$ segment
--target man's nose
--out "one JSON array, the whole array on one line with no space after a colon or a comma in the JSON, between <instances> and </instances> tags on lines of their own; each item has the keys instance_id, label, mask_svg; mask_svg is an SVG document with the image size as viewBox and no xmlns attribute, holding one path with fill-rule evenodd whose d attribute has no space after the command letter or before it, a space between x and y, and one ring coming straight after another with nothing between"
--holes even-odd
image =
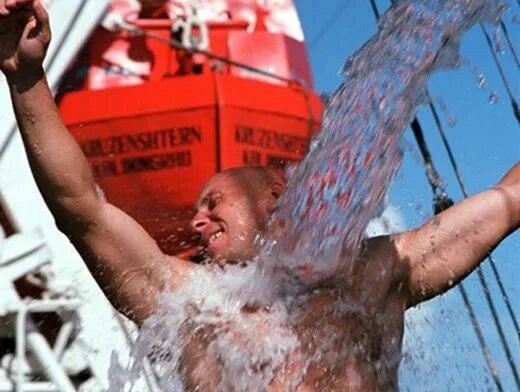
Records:
<instances>
[{"instance_id":1,"label":"man's nose","mask_svg":"<svg viewBox=\"0 0 520 392\"><path fill-rule=\"evenodd\" d=\"M209 223L209 220L208 215L202 212L198 212L191 221L191 228L197 232L202 232L207 224Z\"/></svg>"}]
</instances>

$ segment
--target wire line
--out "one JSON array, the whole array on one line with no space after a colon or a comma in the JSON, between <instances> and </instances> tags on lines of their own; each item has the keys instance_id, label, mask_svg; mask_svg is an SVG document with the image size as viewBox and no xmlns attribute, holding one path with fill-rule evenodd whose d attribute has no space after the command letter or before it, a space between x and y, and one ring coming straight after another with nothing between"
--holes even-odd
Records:
<instances>
[{"instance_id":1,"label":"wire line","mask_svg":"<svg viewBox=\"0 0 520 392\"><path fill-rule=\"evenodd\" d=\"M313 38L308 45L309 51L312 51L321 40L327 35L330 30L337 22L346 10L349 5L350 1L348 0L340 0L340 6L336 9L334 11L329 19L324 22L320 30L315 34Z\"/></svg>"},{"instance_id":2,"label":"wire line","mask_svg":"<svg viewBox=\"0 0 520 392\"><path fill-rule=\"evenodd\" d=\"M459 290L463 298L463 301L470 317L471 322L482 350L485 361L489 369L495 383L498 389L502 391L502 386L494 365L489 353L489 349L484 339L473 308L468 298L462 282L459 285ZM513 374L518 387L520 388L520 383L518 377L518 373L513 362L512 354L504 334L486 281L479 267L477 271L479 277L479 281L484 291L485 295L486 301L491 311L492 316ZM425 162L431 161L428 151L419 142L419 146ZM374 16L379 20L379 12L374 0L369 0L374 12ZM458 168L454 171L460 180L462 180ZM441 121L435 121L440 129L442 129ZM430 98L430 107L437 113ZM416 134L416 129L413 129L417 140L420 142ZM500 278L496 274L497 282ZM419 121L415 118L414 123ZM433 189L432 181L429 179ZM417 124L416 126L411 128L417 128ZM435 119L438 120L438 115Z\"/></svg>"},{"instance_id":3,"label":"wire line","mask_svg":"<svg viewBox=\"0 0 520 392\"><path fill-rule=\"evenodd\" d=\"M494 50L492 41L487 31L480 21L480 26L483 33L488 46L496 65L500 76L506 89L507 95L509 96L514 114L518 122L520 123L520 108L514 96L501 64L500 63Z\"/></svg>"},{"instance_id":4,"label":"wire line","mask_svg":"<svg viewBox=\"0 0 520 392\"><path fill-rule=\"evenodd\" d=\"M450 164L455 174L456 179L464 198L468 198L468 193L457 163L452 149L441 122L437 111L431 100L431 97L428 97L430 101L429 105L441 138L442 142L447 153ZM515 327L517 336L520 343L520 330L519 323L514 312L508 295L503 284L499 273L496 267L494 259L490 253L488 258L492 270L509 314Z\"/></svg>"},{"instance_id":5,"label":"wire line","mask_svg":"<svg viewBox=\"0 0 520 392\"><path fill-rule=\"evenodd\" d=\"M495 366L484 338L482 332L472 305L470 301L463 283L461 281L457 286L469 315L470 321L476 334L478 341L483 353L484 359L489 370L492 378L499 392L503 392L503 387Z\"/></svg>"},{"instance_id":6,"label":"wire line","mask_svg":"<svg viewBox=\"0 0 520 392\"><path fill-rule=\"evenodd\" d=\"M515 47L513 43L507 28L505 24L501 18L500 23L501 29L503 30L506 40L511 51L513 57L518 68L520 68L520 61Z\"/></svg>"}]
</instances>

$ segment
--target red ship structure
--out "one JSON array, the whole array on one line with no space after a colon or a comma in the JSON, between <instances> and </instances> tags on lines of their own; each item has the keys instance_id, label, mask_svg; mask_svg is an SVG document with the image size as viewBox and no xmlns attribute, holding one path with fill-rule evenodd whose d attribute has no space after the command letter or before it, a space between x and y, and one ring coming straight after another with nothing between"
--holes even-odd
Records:
<instances>
[{"instance_id":1,"label":"red ship structure","mask_svg":"<svg viewBox=\"0 0 520 392\"><path fill-rule=\"evenodd\" d=\"M319 129L322 106L319 95L314 91L308 56L299 21L292 1L185 1L151 2L114 1L104 24L99 26L62 82L59 94L59 106L66 124L80 144L107 199L133 216L157 241L162 250L170 254L181 254L194 247L194 238L188 227L197 195L205 181L220 170L247 165L263 165L280 168L303 157L307 150L311 135Z\"/></svg>"}]
</instances>

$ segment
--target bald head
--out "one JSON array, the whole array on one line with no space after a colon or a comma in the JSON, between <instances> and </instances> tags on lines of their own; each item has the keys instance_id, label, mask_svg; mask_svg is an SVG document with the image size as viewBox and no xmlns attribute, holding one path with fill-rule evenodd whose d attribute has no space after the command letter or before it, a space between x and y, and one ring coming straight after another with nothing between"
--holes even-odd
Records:
<instances>
[{"instance_id":1,"label":"bald head","mask_svg":"<svg viewBox=\"0 0 520 392\"><path fill-rule=\"evenodd\" d=\"M236 168L223 171L212 177L203 187L196 206L197 212L192 221L192 228L201 234L202 245L206 245L209 257L214 260L226 260L226 262L232 262L240 260L249 260L256 254L257 250L254 244L254 238L265 231L268 217L275 207L278 197L282 194L285 184L283 176L274 170L267 168L257 166L251 167Z\"/></svg>"},{"instance_id":2,"label":"bald head","mask_svg":"<svg viewBox=\"0 0 520 392\"><path fill-rule=\"evenodd\" d=\"M271 188L275 197L278 198L285 187L285 178L277 171L268 167L258 166L246 166L248 167L231 168L218 173L214 176L205 184L201 193L212 183L219 179L226 178L231 179L240 186L248 193L252 193L251 196L257 195L267 189Z\"/></svg>"},{"instance_id":3,"label":"bald head","mask_svg":"<svg viewBox=\"0 0 520 392\"><path fill-rule=\"evenodd\" d=\"M247 166L249 167L244 167L228 169L218 174L219 175L230 176L246 186L266 188L274 184L278 184L285 187L285 180L281 174L273 169L260 166Z\"/></svg>"}]
</instances>

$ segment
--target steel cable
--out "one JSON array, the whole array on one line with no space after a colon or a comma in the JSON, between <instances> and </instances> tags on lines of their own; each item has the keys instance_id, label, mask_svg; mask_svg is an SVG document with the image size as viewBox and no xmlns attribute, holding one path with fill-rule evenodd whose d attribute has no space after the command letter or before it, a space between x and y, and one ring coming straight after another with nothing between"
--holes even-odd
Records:
<instances>
[{"instance_id":1,"label":"steel cable","mask_svg":"<svg viewBox=\"0 0 520 392\"><path fill-rule=\"evenodd\" d=\"M506 338L495 306L485 277L480 265L476 270L479 281L484 293L486 301L491 312L493 320L500 338L501 343L507 357L508 364L513 374L517 386L520 391L520 378L514 360L512 353ZM449 160L464 198L468 198L468 193L463 180L450 144L448 140L435 107L429 97L430 101L429 105L444 146L448 154ZM502 280L496 267L494 259L491 254L486 258L490 261L490 265L494 276L509 314L515 327L518 338L520 342L520 332L519 325L504 286Z\"/></svg>"},{"instance_id":2,"label":"steel cable","mask_svg":"<svg viewBox=\"0 0 520 392\"><path fill-rule=\"evenodd\" d=\"M323 23L323 27L315 34L313 38L308 45L309 51L312 51L321 40L327 35L330 30L332 26L334 26L343 14L349 5L350 1L346 0L340 0L340 6L336 9L335 9L330 18Z\"/></svg>"},{"instance_id":3,"label":"steel cable","mask_svg":"<svg viewBox=\"0 0 520 392\"><path fill-rule=\"evenodd\" d=\"M134 25L130 26L119 26L123 29L140 36L151 38L164 43L176 49L192 53L202 54L211 59L219 61L226 64L242 68L246 70L290 84L302 85L299 81L281 76L277 74L254 67L231 59L225 56L219 55L204 49L190 48L187 47L175 39L165 38L157 34L146 32Z\"/></svg>"},{"instance_id":4,"label":"steel cable","mask_svg":"<svg viewBox=\"0 0 520 392\"><path fill-rule=\"evenodd\" d=\"M482 23L480 23L480 26L495 63L497 67L500 76L502 80L508 96L509 96L514 114L518 122L520 123L520 108L514 96L510 85L505 75L505 73L493 47L493 44L491 38Z\"/></svg>"},{"instance_id":5,"label":"steel cable","mask_svg":"<svg viewBox=\"0 0 520 392\"><path fill-rule=\"evenodd\" d=\"M431 100L431 97L429 97L430 102L429 105L441 138L443 144L448 155L449 160L464 198L468 198L468 193L461 174L453 152L441 122L437 111ZM487 257L496 280L503 299L516 331L519 342L520 342L520 330L519 323L514 312L508 295L506 291L499 273L496 267L494 259L491 254Z\"/></svg>"},{"instance_id":6,"label":"steel cable","mask_svg":"<svg viewBox=\"0 0 520 392\"><path fill-rule=\"evenodd\" d=\"M494 381L498 389L502 390L501 383L492 360L489 354L489 349L484 339L473 308L466 293L464 286L461 282L458 286L464 303L470 317L471 322L477 336L486 363ZM511 352L498 317L494 303L490 295L489 287L479 267L477 271L479 277L479 281L482 287L495 324L513 374L518 387L520 388L520 384L518 378L518 373L514 364ZM425 144L420 125L418 127L418 120L414 119L412 128L422 154L425 164L433 166L431 161L431 157L427 149L422 145ZM379 21L380 14L377 6L374 0L369 0L375 17ZM430 99L430 107L435 114L436 119L436 123L441 130L443 125L438 120L437 113ZM497 271L496 277L503 295L505 294L501 280ZM433 191L435 192L435 187L433 181L427 176ZM458 168L455 170L458 179L462 180ZM506 294L504 298L508 298ZM512 314L515 321L514 314Z\"/></svg>"},{"instance_id":7,"label":"steel cable","mask_svg":"<svg viewBox=\"0 0 520 392\"><path fill-rule=\"evenodd\" d=\"M517 68L520 68L520 60L518 54L510 36L509 32L505 24L501 18L500 23L501 29L502 29L507 42L510 49L513 57L517 66Z\"/></svg>"}]
</instances>

